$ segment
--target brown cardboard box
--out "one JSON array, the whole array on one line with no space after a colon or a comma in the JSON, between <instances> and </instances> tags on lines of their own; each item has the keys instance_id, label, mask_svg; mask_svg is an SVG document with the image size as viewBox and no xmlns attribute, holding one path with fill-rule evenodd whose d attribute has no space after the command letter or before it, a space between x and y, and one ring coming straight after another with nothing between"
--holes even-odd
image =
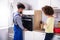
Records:
<instances>
[{"instance_id":1,"label":"brown cardboard box","mask_svg":"<svg viewBox=\"0 0 60 40\"><path fill-rule=\"evenodd\" d=\"M41 10L35 10L34 13L34 19L33 26L33 30L40 30L41 28L40 21L42 20L42 16L41 12L42 14Z\"/></svg>"}]
</instances>

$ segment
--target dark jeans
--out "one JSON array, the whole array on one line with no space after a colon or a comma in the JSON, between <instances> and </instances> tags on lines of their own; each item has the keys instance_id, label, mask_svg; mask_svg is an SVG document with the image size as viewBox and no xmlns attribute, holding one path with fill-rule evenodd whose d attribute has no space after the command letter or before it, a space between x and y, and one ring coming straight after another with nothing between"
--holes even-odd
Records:
<instances>
[{"instance_id":1,"label":"dark jeans","mask_svg":"<svg viewBox=\"0 0 60 40\"><path fill-rule=\"evenodd\" d=\"M45 40L52 40L52 39L54 35L53 33L46 33Z\"/></svg>"}]
</instances>

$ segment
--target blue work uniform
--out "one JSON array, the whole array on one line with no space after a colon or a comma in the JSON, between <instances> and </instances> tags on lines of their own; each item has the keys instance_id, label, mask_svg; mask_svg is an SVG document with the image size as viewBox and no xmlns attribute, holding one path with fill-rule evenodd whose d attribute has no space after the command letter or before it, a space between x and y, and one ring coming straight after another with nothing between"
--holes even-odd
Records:
<instances>
[{"instance_id":1,"label":"blue work uniform","mask_svg":"<svg viewBox=\"0 0 60 40\"><path fill-rule=\"evenodd\" d=\"M14 27L14 40L23 40L23 32L24 28L22 24L22 19L20 18L22 18L18 12L15 13L17 14L13 17Z\"/></svg>"}]
</instances>

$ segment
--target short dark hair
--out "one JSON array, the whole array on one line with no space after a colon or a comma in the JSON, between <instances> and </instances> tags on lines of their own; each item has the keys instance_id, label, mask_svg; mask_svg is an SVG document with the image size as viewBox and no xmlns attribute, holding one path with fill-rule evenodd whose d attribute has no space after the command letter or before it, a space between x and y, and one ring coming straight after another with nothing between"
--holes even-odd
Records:
<instances>
[{"instance_id":1,"label":"short dark hair","mask_svg":"<svg viewBox=\"0 0 60 40\"><path fill-rule=\"evenodd\" d=\"M25 7L22 3L18 3L17 6L18 10L20 8L25 9Z\"/></svg>"},{"instance_id":2,"label":"short dark hair","mask_svg":"<svg viewBox=\"0 0 60 40\"><path fill-rule=\"evenodd\" d=\"M42 8L43 12L47 15L53 15L54 13L54 11L52 7L50 6L46 6Z\"/></svg>"}]
</instances>

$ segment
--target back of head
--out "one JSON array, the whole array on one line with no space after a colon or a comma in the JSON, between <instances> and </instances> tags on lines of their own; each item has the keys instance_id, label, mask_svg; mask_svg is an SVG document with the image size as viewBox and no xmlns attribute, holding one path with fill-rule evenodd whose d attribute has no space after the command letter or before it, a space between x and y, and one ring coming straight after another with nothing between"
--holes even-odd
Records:
<instances>
[{"instance_id":1,"label":"back of head","mask_svg":"<svg viewBox=\"0 0 60 40\"><path fill-rule=\"evenodd\" d=\"M52 7L50 6L44 6L42 9L45 14L51 16L54 14L54 11Z\"/></svg>"}]
</instances>

